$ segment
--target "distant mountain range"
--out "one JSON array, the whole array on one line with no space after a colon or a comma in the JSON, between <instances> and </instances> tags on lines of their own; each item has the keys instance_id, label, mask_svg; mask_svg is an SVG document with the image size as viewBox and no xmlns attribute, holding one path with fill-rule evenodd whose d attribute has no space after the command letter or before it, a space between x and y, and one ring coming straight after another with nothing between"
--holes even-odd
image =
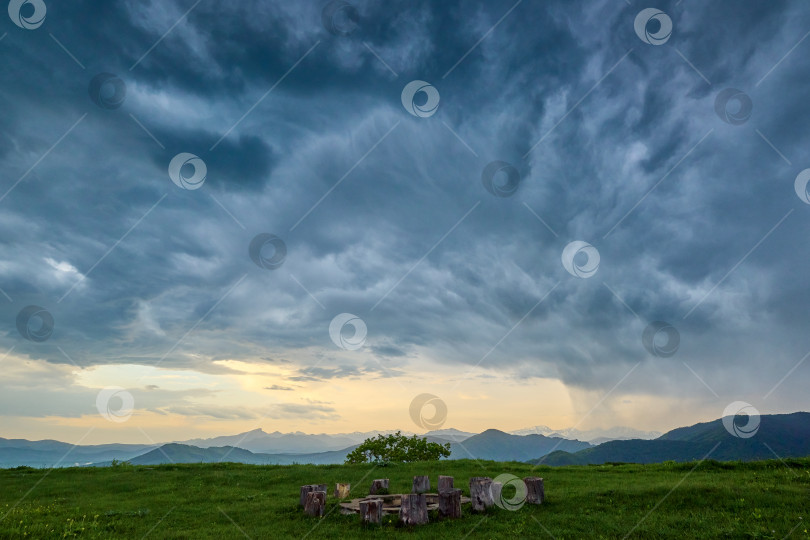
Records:
<instances>
[{"instance_id":1,"label":"distant mountain range","mask_svg":"<svg viewBox=\"0 0 810 540\"><path fill-rule=\"evenodd\" d=\"M688 461L701 459L711 452L710 458L720 460L746 460L810 456L810 413L799 413L761 416L759 430L754 437L744 439L731 436L719 420L676 429L662 435L621 427L592 431L556 430L541 426L509 433L493 429L476 434L450 429L433 431L424 435L430 442L450 443L451 459L475 459L499 461L524 461L549 465L598 464L609 462L649 463L667 461ZM226 461L253 464L341 464L348 453L364 440L389 431L360 432L341 434L269 433L256 429L242 434L153 445L115 444L78 446L51 440L0 439L0 469L19 466L46 467L73 466L106 466L117 460L139 465L178 463L208 463ZM576 440L574 434L591 440Z\"/></svg>"},{"instance_id":2,"label":"distant mountain range","mask_svg":"<svg viewBox=\"0 0 810 540\"><path fill-rule=\"evenodd\" d=\"M78 446L52 441L32 441L0 439L0 467L6 468L24 465L38 467L87 465L108 466L113 459L143 465L229 461L254 464L290 464L294 463L333 464L344 463L347 454L366 438L375 436L378 432L337 436L321 435L264 433L261 429L242 434L159 445L118 445ZM559 448L574 452L592 446L588 443L538 435L513 435L496 430L488 430L480 434L471 434L454 430L443 430L426 433L427 440L441 444L450 443L451 459L469 458L504 461L524 461L545 454L554 449ZM305 448L310 452L279 451L287 449L300 450Z\"/></svg>"},{"instance_id":3,"label":"distant mountain range","mask_svg":"<svg viewBox=\"0 0 810 540\"><path fill-rule=\"evenodd\" d=\"M296 463L329 464L343 463L348 453L356 448L356 444L342 449L323 452L301 453L267 453L250 451L246 447L265 447L265 433L250 432L250 436L239 435L231 437L220 437L213 441L241 441L239 447L230 445L201 447L189 444L169 443L127 461L135 465L149 465L175 463L206 463L226 461L255 464L289 464ZM506 461L525 461L534 457L544 455L557 447L574 452L592 446L588 443L538 435L513 435L496 430L488 430L480 434L470 436L459 442L458 432L431 432L425 437L432 442L450 443L451 459L476 459ZM109 465L108 461L93 465ZM250 442L246 443L251 437L256 437ZM202 444L208 444L213 440L208 440Z\"/></svg>"},{"instance_id":4,"label":"distant mountain range","mask_svg":"<svg viewBox=\"0 0 810 540\"><path fill-rule=\"evenodd\" d=\"M254 453L248 450L231 446L202 448L194 446L176 443L169 443L129 460L132 465L149 465L179 463L206 463L233 462L262 465L274 464L281 465L287 465L296 463L319 464L328 464L343 463L347 454L352 448L341 450L308 454L272 454ZM99 466L109 466L108 462L93 464Z\"/></svg>"},{"instance_id":5,"label":"distant mountain range","mask_svg":"<svg viewBox=\"0 0 810 540\"><path fill-rule=\"evenodd\" d=\"M529 462L549 465L598 464L613 462L652 463L667 461L684 462L708 458L722 461L737 460L744 461L781 458L804 457L810 455L810 413L799 412L791 414L761 415L758 432L750 438L742 438L731 435L726 429L721 419L673 430L654 440L614 440L572 453L561 449Z\"/></svg>"},{"instance_id":6,"label":"distant mountain range","mask_svg":"<svg viewBox=\"0 0 810 540\"><path fill-rule=\"evenodd\" d=\"M558 437L589 442L593 444L598 444L613 440L646 439L654 439L660 437L663 433L655 431L643 431L621 426L604 429L580 430L573 428L558 430L552 429L546 426L539 425L534 427L522 429L511 432L512 434L519 435L540 434L549 437Z\"/></svg>"},{"instance_id":7,"label":"distant mountain range","mask_svg":"<svg viewBox=\"0 0 810 540\"><path fill-rule=\"evenodd\" d=\"M326 451L343 449L360 443L365 439L385 432L377 432L330 435L326 434L284 433L277 432L267 433L260 429L256 429L245 433L228 436L223 436L207 439L195 439L184 441L177 441L183 444L204 448L234 446L256 453L311 453L315 451Z\"/></svg>"},{"instance_id":8,"label":"distant mountain range","mask_svg":"<svg viewBox=\"0 0 810 540\"><path fill-rule=\"evenodd\" d=\"M476 459L502 461L526 461L546 454L557 449L573 452L592 447L590 443L556 437L548 437L539 434L521 435L513 435L494 429L490 429L458 443L451 443L451 459Z\"/></svg>"},{"instance_id":9,"label":"distant mountain range","mask_svg":"<svg viewBox=\"0 0 810 540\"><path fill-rule=\"evenodd\" d=\"M241 434L155 445L115 445L75 446L55 441L36 441L0 439L0 467L5 468L23 465L38 467L89 465L108 465L114 460L140 464L184 463L228 461L259 464L288 464L297 463L330 464L343 463L347 454L365 439L392 432L362 432L334 435L318 434L266 432L257 429ZM452 429L431 431L424 435L428 440L442 444L450 443L452 460L470 458L507 461L522 461L538 457L558 448L573 452L590 447L589 443L536 434L516 435L490 429L479 435Z\"/></svg>"},{"instance_id":10,"label":"distant mountain range","mask_svg":"<svg viewBox=\"0 0 810 540\"><path fill-rule=\"evenodd\" d=\"M255 453L300 453L309 454L316 450L322 451L339 450L360 444L365 440L382 434L386 435L397 432L396 430L344 433L338 434L308 434L300 432L288 433L275 432L267 433L260 428L241 434L204 439L195 439L177 442L202 448L233 446L245 449ZM440 442L461 442L477 434L451 429L445 429L432 431L426 434L427 437L436 439ZM411 435L410 431L403 434Z\"/></svg>"},{"instance_id":11,"label":"distant mountain range","mask_svg":"<svg viewBox=\"0 0 810 540\"><path fill-rule=\"evenodd\" d=\"M145 453L160 446L159 444L144 445L134 444L114 444L79 446L53 440L31 441L20 439L6 439L0 438L0 467L5 468L23 465L38 467L69 466L114 460L129 460Z\"/></svg>"}]
</instances>

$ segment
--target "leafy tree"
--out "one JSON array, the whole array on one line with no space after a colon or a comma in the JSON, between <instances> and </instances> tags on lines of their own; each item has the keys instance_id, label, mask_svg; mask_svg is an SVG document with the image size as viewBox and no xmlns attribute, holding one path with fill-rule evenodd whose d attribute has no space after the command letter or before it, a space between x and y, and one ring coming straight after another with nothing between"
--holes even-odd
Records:
<instances>
[{"instance_id":1,"label":"leafy tree","mask_svg":"<svg viewBox=\"0 0 810 540\"><path fill-rule=\"evenodd\" d=\"M389 435L378 435L377 437L368 439L347 455L346 463L371 463L400 462L436 461L444 457L449 457L451 453L449 443L441 444L428 441L415 435L411 437L406 437L399 432Z\"/></svg>"}]
</instances>

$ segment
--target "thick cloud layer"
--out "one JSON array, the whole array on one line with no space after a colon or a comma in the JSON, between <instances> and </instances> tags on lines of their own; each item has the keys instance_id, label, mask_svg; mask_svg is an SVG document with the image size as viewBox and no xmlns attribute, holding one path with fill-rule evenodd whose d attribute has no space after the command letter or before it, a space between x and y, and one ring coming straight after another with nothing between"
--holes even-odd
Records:
<instances>
[{"instance_id":1,"label":"thick cloud layer","mask_svg":"<svg viewBox=\"0 0 810 540\"><path fill-rule=\"evenodd\" d=\"M630 2L358 1L340 11L327 32L321 2L48 2L45 23L29 31L6 19L2 26L0 228L1 348L41 360L82 365L140 364L227 374L219 359L263 362L280 357L298 370L280 390L313 380L397 378L413 363L456 366L460 375L476 364L522 380L554 376L573 388L609 392L638 362L641 370L622 382L623 390L680 398L717 396L718 410L737 397L761 398L810 350L807 275L810 207L796 195L793 179L810 164L807 148L810 13L803 2L660 2L657 7L672 21L672 36L657 45L642 36L661 33L653 20L639 36L633 26L641 7ZM760 408L806 409L807 365L801 365ZM200 157L208 171L201 189L183 190L168 176L171 159L184 152ZM567 272L560 257L570 241L588 242L600 253L598 271L585 279ZM369 332L362 348L342 351L330 336L329 323L340 313L355 314ZM27 305L43 306L55 319L47 341L24 340L16 325L17 314ZM436 113L408 114L400 93L414 79L433 84L440 97ZM262 232L281 238L288 252L281 265L271 270L251 260L249 245ZM653 320L672 324L681 339L674 354L651 354L641 335ZM493 160L511 165L520 182L512 195L500 174L489 192L481 175ZM111 73L123 83L99 85L94 96L91 81L99 73ZM740 89L726 107L716 101L726 88ZM581 253L568 268L588 266Z\"/></svg>"}]
</instances>

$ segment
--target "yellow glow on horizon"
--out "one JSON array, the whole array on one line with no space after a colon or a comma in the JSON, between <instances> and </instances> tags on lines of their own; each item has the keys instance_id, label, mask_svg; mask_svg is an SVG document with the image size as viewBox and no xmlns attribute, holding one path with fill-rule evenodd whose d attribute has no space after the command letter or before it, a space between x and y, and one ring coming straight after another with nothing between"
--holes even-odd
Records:
<instances>
[{"instance_id":1,"label":"yellow glow on horizon","mask_svg":"<svg viewBox=\"0 0 810 540\"><path fill-rule=\"evenodd\" d=\"M82 444L163 442L230 435L260 428L266 431L328 433L401 429L407 432L423 433L429 430L410 419L409 407L416 394L431 393L446 402L447 418L442 427L477 433L490 428L509 431L543 425L552 429L608 427L623 425L639 429L655 429L665 416L670 428L690 424L681 400L654 395L624 394L619 389L605 401L602 391L575 389L554 378L515 379L511 374L478 367L461 376L456 366L439 364L423 358L412 359L401 369L406 373L400 377L384 377L385 371L368 371L374 363L355 364L365 366L362 376L311 381L291 380L298 372L298 365L223 359L213 364L224 371L207 373L194 370L125 364L101 365L79 370L71 366L10 357L6 380L29 384L54 378L56 392L66 389L86 397L83 415L32 417L5 415L3 437L52 438L72 442L87 434ZM114 385L130 390L136 401L132 416L122 423L111 422L95 412L95 401L100 389ZM425 419L434 416L432 407L423 412ZM36 381L24 379L32 374Z\"/></svg>"}]
</instances>

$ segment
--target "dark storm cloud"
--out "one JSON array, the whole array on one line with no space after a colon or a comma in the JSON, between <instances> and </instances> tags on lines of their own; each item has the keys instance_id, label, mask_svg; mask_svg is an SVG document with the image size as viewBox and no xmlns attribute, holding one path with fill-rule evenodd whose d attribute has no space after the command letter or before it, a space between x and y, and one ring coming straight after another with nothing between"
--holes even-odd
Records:
<instances>
[{"instance_id":1,"label":"dark storm cloud","mask_svg":"<svg viewBox=\"0 0 810 540\"><path fill-rule=\"evenodd\" d=\"M793 193L793 178L807 163L807 42L782 59L804 34L810 17L801 2L660 3L673 20L673 36L662 47L643 43L632 29L638 8L619 2L356 2L361 26L350 36L332 36L321 25L321 3L201 3L161 39L193 2L49 3L46 24L27 32L5 21L0 49L4 61L2 126L3 193L23 178L0 204L1 287L14 301L0 298L6 329L3 344L29 356L64 362L57 344L82 365L129 361L220 373L229 371L215 360L274 357L342 356L316 367L301 365L291 380L314 382L338 378L398 376L390 367L349 365L327 332L334 315L351 312L367 322L369 351L402 367L419 352L437 363L498 368L519 377L555 376L580 387L610 389L634 364L644 361L644 375L627 379L625 389L676 395L706 392L677 359L689 361L721 395L755 391L766 359L773 374L785 373L810 347L805 335L808 210ZM640 339L651 320L668 320L681 332L681 348L669 363L650 358ZM603 260L594 278L577 280L564 270L559 256L571 240L586 240L598 249ZM192 152L206 162L209 177L199 191L182 191L168 179L168 163L179 152ZM414 78L434 84L442 96L437 114L429 118L411 117L400 104L400 91ZM27 304L46 305L57 322L46 343L22 342L13 322ZM723 123L714 112L715 96L729 86L751 95L753 116L740 127ZM101 109L88 96L89 81L99 72L116 73L127 85L127 98L119 109ZM482 186L481 173L495 159L512 163L522 178L514 197L495 198ZM248 257L248 244L259 233L275 234L287 245L287 258L278 270L261 269ZM790 215L740 264L745 255L792 209Z\"/></svg>"},{"instance_id":2,"label":"dark storm cloud","mask_svg":"<svg viewBox=\"0 0 810 540\"><path fill-rule=\"evenodd\" d=\"M256 190L261 188L270 178L276 158L273 148L258 136L243 136L224 140L216 151L206 155L206 164L208 171L206 182L216 189L243 189ZM172 156L189 149L206 149L219 137L209 132L198 132L192 133L180 132L167 126L156 131L156 136L166 147L166 152L158 148L153 149L152 160L156 169L164 169L167 152Z\"/></svg>"},{"instance_id":3,"label":"dark storm cloud","mask_svg":"<svg viewBox=\"0 0 810 540\"><path fill-rule=\"evenodd\" d=\"M372 347L372 351L377 355L381 357L401 357L406 356L407 353L401 349L393 345L382 345L378 346Z\"/></svg>"}]
</instances>

